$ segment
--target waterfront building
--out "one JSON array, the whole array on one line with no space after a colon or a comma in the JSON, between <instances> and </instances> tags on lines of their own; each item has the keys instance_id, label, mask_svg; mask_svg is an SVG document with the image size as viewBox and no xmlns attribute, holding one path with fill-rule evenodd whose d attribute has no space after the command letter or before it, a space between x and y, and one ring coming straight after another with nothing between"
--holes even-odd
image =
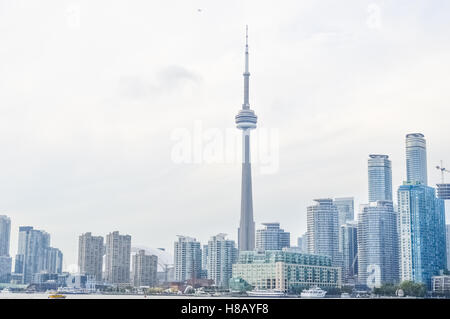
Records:
<instances>
[{"instance_id":1,"label":"waterfront building","mask_svg":"<svg viewBox=\"0 0 450 319\"><path fill-rule=\"evenodd\" d=\"M189 280L194 280L200 279L201 275L201 266L202 256L200 243L194 238L186 236L178 236L178 240L174 244L174 255L175 277L175 281L179 282L183 282Z\"/></svg>"},{"instance_id":2,"label":"waterfront building","mask_svg":"<svg viewBox=\"0 0 450 319\"><path fill-rule=\"evenodd\" d=\"M139 250L133 257L133 283L135 287L147 286L148 287L153 287L157 285L157 256L153 255L146 255L144 250Z\"/></svg>"},{"instance_id":3,"label":"waterfront building","mask_svg":"<svg viewBox=\"0 0 450 319\"><path fill-rule=\"evenodd\" d=\"M207 278L213 280L216 286L223 288L227 288L231 277L232 277L232 265L236 262L238 255L238 251L233 240L227 240L225 234L219 234L215 236L212 236L208 243L208 260L207 264L208 274Z\"/></svg>"},{"instance_id":4,"label":"waterfront building","mask_svg":"<svg viewBox=\"0 0 450 319\"><path fill-rule=\"evenodd\" d=\"M333 267L331 258L327 256L285 251L267 251L263 252L251 251L239 252L238 262L233 265L233 275L230 282L238 282L243 280L257 290L278 290L287 292L315 286L324 288L341 287L341 267Z\"/></svg>"}]
</instances>

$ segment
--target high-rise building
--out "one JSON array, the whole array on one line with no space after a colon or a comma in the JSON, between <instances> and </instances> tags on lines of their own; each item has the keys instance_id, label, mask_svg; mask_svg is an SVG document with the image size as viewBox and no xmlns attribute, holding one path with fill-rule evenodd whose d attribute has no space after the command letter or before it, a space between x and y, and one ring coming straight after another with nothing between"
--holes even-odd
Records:
<instances>
[{"instance_id":1,"label":"high-rise building","mask_svg":"<svg viewBox=\"0 0 450 319\"><path fill-rule=\"evenodd\" d=\"M11 257L7 256L0 256L0 283L6 283L10 282L11 273L12 259Z\"/></svg>"},{"instance_id":2,"label":"high-rise building","mask_svg":"<svg viewBox=\"0 0 450 319\"><path fill-rule=\"evenodd\" d=\"M280 250L286 247L290 247L290 233L285 231L280 228L280 223L264 223L261 225L265 226L261 229L258 229L256 233L256 248L258 251L273 250Z\"/></svg>"},{"instance_id":3,"label":"high-rise building","mask_svg":"<svg viewBox=\"0 0 450 319\"><path fill-rule=\"evenodd\" d=\"M21 282L26 284L31 282L35 273L46 272L54 271L57 273L62 271L62 254L58 249L50 247L50 235L44 231L34 229L30 226L21 226L19 229L19 233L18 252L15 259L15 275L21 275Z\"/></svg>"},{"instance_id":4,"label":"high-rise building","mask_svg":"<svg viewBox=\"0 0 450 319\"><path fill-rule=\"evenodd\" d=\"M394 211L392 201L377 201L364 206L359 214L358 219L357 239L358 247L358 277L361 284L364 284L371 288L380 286L385 283L397 283L399 278L399 251L397 225L397 215Z\"/></svg>"},{"instance_id":5,"label":"high-rise building","mask_svg":"<svg viewBox=\"0 0 450 319\"><path fill-rule=\"evenodd\" d=\"M104 241L103 236L94 236L89 232L79 236L78 259L79 272L86 275L93 276L97 282L101 282L102 280L103 257L105 252Z\"/></svg>"},{"instance_id":6,"label":"high-rise building","mask_svg":"<svg viewBox=\"0 0 450 319\"><path fill-rule=\"evenodd\" d=\"M195 280L200 278L201 274L201 266L202 256L200 243L194 238L189 237L185 236L178 236L178 240L174 244L174 255L175 277L175 281L179 282L183 282L189 280Z\"/></svg>"},{"instance_id":7,"label":"high-rise building","mask_svg":"<svg viewBox=\"0 0 450 319\"><path fill-rule=\"evenodd\" d=\"M407 181L411 183L420 183L424 185L428 185L427 174L427 162L426 145L426 141L423 134L419 133L406 134L406 157L407 177Z\"/></svg>"},{"instance_id":8,"label":"high-rise building","mask_svg":"<svg viewBox=\"0 0 450 319\"><path fill-rule=\"evenodd\" d=\"M256 128L257 118L253 110L250 109L249 98L249 66L248 43L248 31L246 37L245 61L244 82L244 102L241 109L235 119L237 128L242 130L243 142L242 184L241 185L241 204L240 225L238 231L238 246L240 251L252 251L255 247L255 225L253 217L252 184L250 154L250 130Z\"/></svg>"},{"instance_id":9,"label":"high-rise building","mask_svg":"<svg viewBox=\"0 0 450 319\"><path fill-rule=\"evenodd\" d=\"M202 250L202 271L206 271L207 274L207 270L208 250L208 245L203 245Z\"/></svg>"},{"instance_id":10,"label":"high-rise building","mask_svg":"<svg viewBox=\"0 0 450 319\"><path fill-rule=\"evenodd\" d=\"M446 226L446 246L447 264L447 270L449 270L450 272L450 226L448 223Z\"/></svg>"},{"instance_id":11,"label":"high-rise building","mask_svg":"<svg viewBox=\"0 0 450 319\"><path fill-rule=\"evenodd\" d=\"M344 224L348 221L350 221L354 220L354 198L352 197L345 197L341 198L335 198L334 201L334 205L337 207L339 215L338 220L339 226Z\"/></svg>"},{"instance_id":12,"label":"high-rise building","mask_svg":"<svg viewBox=\"0 0 450 319\"><path fill-rule=\"evenodd\" d=\"M139 287L144 286L152 287L156 286L157 282L157 256L153 255L146 255L144 250L139 250L133 257L133 283L135 287Z\"/></svg>"},{"instance_id":13,"label":"high-rise building","mask_svg":"<svg viewBox=\"0 0 450 319\"><path fill-rule=\"evenodd\" d=\"M63 254L59 249L51 247L46 248L46 254L44 268L43 270L49 273L56 274L61 274L62 272L63 258Z\"/></svg>"},{"instance_id":14,"label":"high-rise building","mask_svg":"<svg viewBox=\"0 0 450 319\"><path fill-rule=\"evenodd\" d=\"M312 206L307 207L307 226L308 252L311 254L325 255L331 257L334 265L340 265L341 261L341 257L339 253L339 236L338 213L338 209L333 203L333 199L316 199L317 204Z\"/></svg>"},{"instance_id":15,"label":"high-rise building","mask_svg":"<svg viewBox=\"0 0 450 319\"><path fill-rule=\"evenodd\" d=\"M368 182L369 198L369 202L384 201L392 201L392 177L391 162L389 159L388 155L380 155L370 154L368 161Z\"/></svg>"},{"instance_id":16,"label":"high-rise building","mask_svg":"<svg viewBox=\"0 0 450 319\"><path fill-rule=\"evenodd\" d=\"M130 283L130 269L131 247L131 235L120 235L118 231L114 231L106 236L106 246L105 269L105 281L111 284Z\"/></svg>"},{"instance_id":17,"label":"high-rise building","mask_svg":"<svg viewBox=\"0 0 450 319\"><path fill-rule=\"evenodd\" d=\"M12 259L9 255L10 241L10 232L11 222L9 218L4 215L0 215L0 283L9 282L11 273L11 267Z\"/></svg>"},{"instance_id":18,"label":"high-rise building","mask_svg":"<svg viewBox=\"0 0 450 319\"><path fill-rule=\"evenodd\" d=\"M10 240L10 235L11 223L10 218L4 215L0 215L0 256L9 256Z\"/></svg>"},{"instance_id":19,"label":"high-rise building","mask_svg":"<svg viewBox=\"0 0 450 319\"><path fill-rule=\"evenodd\" d=\"M229 281L232 276L232 266L237 260L238 255L238 251L233 240L227 240L225 234L220 234L211 237L208 243L208 279L212 279L217 287L228 288Z\"/></svg>"},{"instance_id":20,"label":"high-rise building","mask_svg":"<svg viewBox=\"0 0 450 319\"><path fill-rule=\"evenodd\" d=\"M434 188L416 182L414 183L404 183L398 190L398 201L400 226L401 268L401 279L424 283L431 289L431 278L437 275L447 267L446 256L446 236L445 221L444 200L436 198Z\"/></svg>"},{"instance_id":21,"label":"high-rise building","mask_svg":"<svg viewBox=\"0 0 450 319\"><path fill-rule=\"evenodd\" d=\"M341 225L339 245L340 244L339 250L342 255L342 276L344 282L348 282L353 279L354 279L358 272L357 252L358 248L357 243L357 223L353 221L350 221L342 225Z\"/></svg>"}]
</instances>

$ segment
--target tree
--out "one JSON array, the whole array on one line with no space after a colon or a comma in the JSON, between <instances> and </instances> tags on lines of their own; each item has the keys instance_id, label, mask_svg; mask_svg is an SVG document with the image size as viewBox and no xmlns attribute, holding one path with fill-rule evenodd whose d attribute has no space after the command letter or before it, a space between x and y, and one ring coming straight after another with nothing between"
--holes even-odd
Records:
<instances>
[{"instance_id":1,"label":"tree","mask_svg":"<svg viewBox=\"0 0 450 319\"><path fill-rule=\"evenodd\" d=\"M425 284L421 283L416 283L412 281L403 281L399 286L399 288L403 290L405 295L407 296L424 297L426 294L427 290Z\"/></svg>"}]
</instances>

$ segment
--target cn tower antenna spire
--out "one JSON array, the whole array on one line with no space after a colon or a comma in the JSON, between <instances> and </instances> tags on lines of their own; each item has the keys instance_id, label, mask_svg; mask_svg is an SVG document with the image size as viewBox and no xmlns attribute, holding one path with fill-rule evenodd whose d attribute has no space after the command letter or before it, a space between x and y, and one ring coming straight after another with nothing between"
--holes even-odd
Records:
<instances>
[{"instance_id":1,"label":"cn tower antenna spire","mask_svg":"<svg viewBox=\"0 0 450 319\"><path fill-rule=\"evenodd\" d=\"M248 41L248 24L246 27L246 37L245 58L245 70L243 76L244 74L244 100L243 109L248 109L250 108L249 99L249 79L250 75L249 68L249 62Z\"/></svg>"}]
</instances>

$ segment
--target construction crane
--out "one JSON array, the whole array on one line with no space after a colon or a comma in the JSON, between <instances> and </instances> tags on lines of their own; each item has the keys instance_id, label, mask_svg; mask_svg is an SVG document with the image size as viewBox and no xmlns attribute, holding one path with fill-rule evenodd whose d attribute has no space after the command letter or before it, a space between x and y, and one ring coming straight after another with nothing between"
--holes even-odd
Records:
<instances>
[{"instance_id":1,"label":"construction crane","mask_svg":"<svg viewBox=\"0 0 450 319\"><path fill-rule=\"evenodd\" d=\"M447 169L443 167L443 163L441 159L440 165L441 164L440 166L436 166L436 170L437 169L441 171L441 174L442 184L444 184L444 172L449 173L450 173L450 170L447 170Z\"/></svg>"}]
</instances>

